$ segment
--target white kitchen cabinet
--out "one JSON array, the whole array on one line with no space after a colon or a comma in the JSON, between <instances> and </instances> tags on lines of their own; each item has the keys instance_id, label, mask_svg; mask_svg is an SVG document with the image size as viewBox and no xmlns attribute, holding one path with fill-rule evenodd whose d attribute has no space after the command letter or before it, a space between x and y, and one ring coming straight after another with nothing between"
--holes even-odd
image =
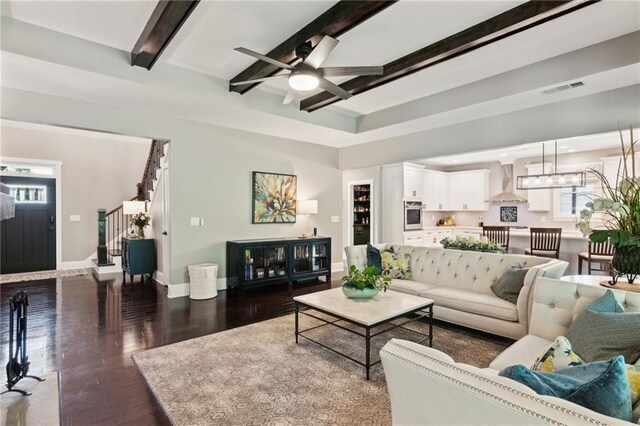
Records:
<instances>
[{"instance_id":1,"label":"white kitchen cabinet","mask_svg":"<svg viewBox=\"0 0 640 426\"><path fill-rule=\"evenodd\" d=\"M439 211L448 210L448 173L429 170L424 170L423 198L423 202L427 211Z\"/></svg>"},{"instance_id":2,"label":"white kitchen cabinet","mask_svg":"<svg viewBox=\"0 0 640 426\"><path fill-rule=\"evenodd\" d=\"M550 211L551 209L552 189L531 189L527 191L527 207L529 211ZM532 165L527 165L527 175L538 175L543 173L543 169L542 164L536 164ZM544 173L546 174L553 173L551 164L546 163L544 167Z\"/></svg>"},{"instance_id":3,"label":"white kitchen cabinet","mask_svg":"<svg viewBox=\"0 0 640 426\"><path fill-rule=\"evenodd\" d=\"M603 159L603 168L602 172L607 179L610 185L613 187L619 179L618 171L620 171L620 175L624 173L624 166L621 162L621 157L608 157ZM640 176L640 155L636 155L635 162L636 176ZM632 176L632 165L630 159L627 162L628 175Z\"/></svg>"},{"instance_id":4,"label":"white kitchen cabinet","mask_svg":"<svg viewBox=\"0 0 640 426\"><path fill-rule=\"evenodd\" d=\"M423 232L421 231L412 231L408 232L404 232L404 245L421 246L423 246Z\"/></svg>"},{"instance_id":5,"label":"white kitchen cabinet","mask_svg":"<svg viewBox=\"0 0 640 426\"><path fill-rule=\"evenodd\" d=\"M453 211L484 211L488 210L488 202L487 204L489 183L488 174L488 170L472 170L469 171L449 173L448 176L448 202L448 210Z\"/></svg>"},{"instance_id":6,"label":"white kitchen cabinet","mask_svg":"<svg viewBox=\"0 0 640 426\"><path fill-rule=\"evenodd\" d=\"M422 242L424 247L442 247L441 240L445 238L453 238L453 233L451 229L432 229L426 230L426 228L423 232Z\"/></svg>"},{"instance_id":7,"label":"white kitchen cabinet","mask_svg":"<svg viewBox=\"0 0 640 426\"><path fill-rule=\"evenodd\" d=\"M423 175L423 169L419 168L415 168L410 166L404 166L403 187L404 185L404 197L411 199L417 199L422 201L424 180Z\"/></svg>"},{"instance_id":8,"label":"white kitchen cabinet","mask_svg":"<svg viewBox=\"0 0 640 426\"><path fill-rule=\"evenodd\" d=\"M471 238L479 241L482 235L482 231L478 229L473 229L455 228L453 231L453 236L456 237L462 237L467 238L471 237Z\"/></svg>"}]
</instances>

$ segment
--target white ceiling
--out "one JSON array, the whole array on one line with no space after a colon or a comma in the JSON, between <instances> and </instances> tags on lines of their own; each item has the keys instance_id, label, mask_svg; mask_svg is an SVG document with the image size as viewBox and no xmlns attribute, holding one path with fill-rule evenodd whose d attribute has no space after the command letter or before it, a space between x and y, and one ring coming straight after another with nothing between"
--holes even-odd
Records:
<instances>
[{"instance_id":1,"label":"white ceiling","mask_svg":"<svg viewBox=\"0 0 640 426\"><path fill-rule=\"evenodd\" d=\"M553 161L555 141L544 141L535 143L525 144L503 149L472 152L457 155L417 160L413 162L431 166L442 167L492 162L497 161L504 163L512 163L517 160L535 158L541 161L543 145L545 150L545 160L549 162ZM564 155L591 151L611 149L620 149L620 134L616 132L576 137L557 140L558 155ZM623 138L628 147L629 138L628 130L623 130ZM634 129L634 134L638 134L639 129Z\"/></svg>"},{"instance_id":2,"label":"white ceiling","mask_svg":"<svg viewBox=\"0 0 640 426\"><path fill-rule=\"evenodd\" d=\"M232 50L239 46L266 53L333 5L335 1L202 1L151 71L129 66L127 58L155 6L155 1L42 1L2 0L2 14L12 19L3 23L23 22L79 38L74 41L55 33L38 32L20 23L22 33L3 41L2 86L139 110L297 140L338 147L397 137L490 116L574 99L640 83L640 52L621 42L608 49L620 49L620 57L577 56L572 52L640 30L640 1L602 1L503 40L312 113L298 111L296 105L280 105L287 82L263 84L243 95L228 92L228 80L253 63L253 59ZM324 65L381 65L520 4L525 0L489 1L418 1L402 0L340 37L340 43ZM547 96L540 95L540 89L567 82L578 78L587 84L582 88ZM33 43L21 43L34 32ZM102 48L84 40L117 49Z\"/></svg>"}]
</instances>

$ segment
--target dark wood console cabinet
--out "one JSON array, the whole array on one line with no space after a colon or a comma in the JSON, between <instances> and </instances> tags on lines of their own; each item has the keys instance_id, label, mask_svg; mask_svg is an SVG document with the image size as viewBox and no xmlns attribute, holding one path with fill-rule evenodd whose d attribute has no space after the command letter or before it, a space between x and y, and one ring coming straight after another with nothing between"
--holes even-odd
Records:
<instances>
[{"instance_id":1,"label":"dark wood console cabinet","mask_svg":"<svg viewBox=\"0 0 640 426\"><path fill-rule=\"evenodd\" d=\"M122 238L122 257L123 281L126 282L125 274L129 274L132 282L135 275L142 275L142 280L144 280L144 274L152 275L156 269L156 264L155 239L136 239Z\"/></svg>"},{"instance_id":2,"label":"dark wood console cabinet","mask_svg":"<svg viewBox=\"0 0 640 426\"><path fill-rule=\"evenodd\" d=\"M290 283L309 280L324 276L330 282L331 268L331 238L323 237L308 238L260 239L227 241L227 284L229 288L242 288L286 282Z\"/></svg>"}]
</instances>

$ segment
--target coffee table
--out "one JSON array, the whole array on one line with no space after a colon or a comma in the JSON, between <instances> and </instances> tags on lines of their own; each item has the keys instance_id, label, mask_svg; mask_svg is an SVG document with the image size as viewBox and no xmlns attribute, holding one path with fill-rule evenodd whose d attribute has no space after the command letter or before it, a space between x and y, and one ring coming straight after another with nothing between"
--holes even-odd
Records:
<instances>
[{"instance_id":1,"label":"coffee table","mask_svg":"<svg viewBox=\"0 0 640 426\"><path fill-rule=\"evenodd\" d=\"M369 380L370 368L381 360L371 363L370 356L370 344L371 338L395 329L400 328L407 330L424 337L418 343L428 340L431 347L433 339L433 300L390 290L385 293L380 293L373 298L368 300L347 298L342 292L341 287L295 297L295 339L297 344L298 338L302 337L352 361L366 368L366 379ZM301 334L327 325L331 325L365 338L365 364L355 359L309 337ZM322 324L299 331L299 314L306 315L322 322ZM429 333L425 334L405 327L406 325L426 317L428 321ZM418 315L399 324L389 324L391 327L372 334L371 329L414 313ZM364 333L350 329L339 324L340 320L364 328ZM327 320L308 311L317 311L336 319Z\"/></svg>"}]
</instances>

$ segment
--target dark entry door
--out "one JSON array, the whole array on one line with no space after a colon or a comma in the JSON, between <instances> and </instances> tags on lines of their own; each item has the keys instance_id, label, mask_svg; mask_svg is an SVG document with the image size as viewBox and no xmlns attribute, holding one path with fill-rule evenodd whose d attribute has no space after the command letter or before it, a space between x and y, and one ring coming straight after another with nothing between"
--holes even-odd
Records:
<instances>
[{"instance_id":1,"label":"dark entry door","mask_svg":"<svg viewBox=\"0 0 640 426\"><path fill-rule=\"evenodd\" d=\"M0 233L0 270L2 274L56 269L56 247L55 214L56 208L55 179L16 177L1 176L0 180L16 191L15 217L1 222Z\"/></svg>"}]
</instances>

